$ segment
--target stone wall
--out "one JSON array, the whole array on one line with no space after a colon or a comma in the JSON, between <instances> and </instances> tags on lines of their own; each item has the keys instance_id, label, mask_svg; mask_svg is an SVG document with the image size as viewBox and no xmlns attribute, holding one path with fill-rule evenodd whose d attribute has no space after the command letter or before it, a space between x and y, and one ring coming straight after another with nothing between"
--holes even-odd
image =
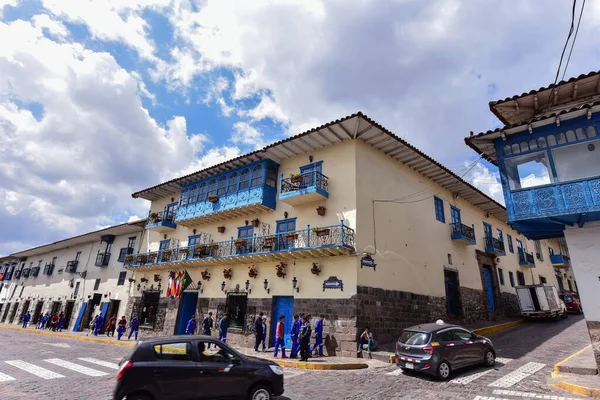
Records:
<instances>
[{"instance_id":1,"label":"stone wall","mask_svg":"<svg viewBox=\"0 0 600 400\"><path fill-rule=\"evenodd\" d=\"M488 316L488 310L485 296L482 290L463 287L460 287L460 292L462 307L462 315L458 322L458 323L467 324L474 322L487 320Z\"/></svg>"},{"instance_id":2,"label":"stone wall","mask_svg":"<svg viewBox=\"0 0 600 400\"><path fill-rule=\"evenodd\" d=\"M598 369L600 370L600 322L596 321L586 321L591 341L593 351Z\"/></svg>"},{"instance_id":3,"label":"stone wall","mask_svg":"<svg viewBox=\"0 0 600 400\"><path fill-rule=\"evenodd\" d=\"M501 292L500 305L503 312L506 317L521 317L521 312L518 297L515 293L509 293Z\"/></svg>"}]
</instances>

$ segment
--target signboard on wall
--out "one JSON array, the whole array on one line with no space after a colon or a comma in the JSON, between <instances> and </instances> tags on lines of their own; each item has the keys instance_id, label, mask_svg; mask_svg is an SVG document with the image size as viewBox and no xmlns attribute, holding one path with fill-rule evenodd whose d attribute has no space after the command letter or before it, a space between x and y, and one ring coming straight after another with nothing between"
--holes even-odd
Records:
<instances>
[{"instance_id":1,"label":"signboard on wall","mask_svg":"<svg viewBox=\"0 0 600 400\"><path fill-rule=\"evenodd\" d=\"M343 292L343 282L335 276L332 276L323 282L323 292L327 289L339 289Z\"/></svg>"},{"instance_id":2,"label":"signboard on wall","mask_svg":"<svg viewBox=\"0 0 600 400\"><path fill-rule=\"evenodd\" d=\"M371 256L369 253L361 258L361 269L364 265L364 267L371 267L375 270L376 269L376 265L375 261Z\"/></svg>"}]
</instances>

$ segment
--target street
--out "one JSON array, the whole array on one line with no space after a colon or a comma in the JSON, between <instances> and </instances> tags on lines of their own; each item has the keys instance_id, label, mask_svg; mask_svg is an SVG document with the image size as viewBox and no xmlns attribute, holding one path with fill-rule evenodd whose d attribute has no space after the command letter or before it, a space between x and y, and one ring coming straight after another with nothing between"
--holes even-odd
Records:
<instances>
[{"instance_id":1,"label":"street","mask_svg":"<svg viewBox=\"0 0 600 400\"><path fill-rule=\"evenodd\" d=\"M583 317L571 315L568 319L557 322L532 322L489 336L496 348L498 358L496 367L492 369L477 367L455 373L449 382L440 382L428 376L401 373L393 364L356 371L319 371L286 369L286 391L282 399L304 400L313 399L430 399L493 400L529 397L547 399L578 398L547 385L554 364L590 343ZM0 357L0 399L40 398L101 400L110 399L118 361L129 351L129 347L0 329L0 339L4 343Z\"/></svg>"}]
</instances>

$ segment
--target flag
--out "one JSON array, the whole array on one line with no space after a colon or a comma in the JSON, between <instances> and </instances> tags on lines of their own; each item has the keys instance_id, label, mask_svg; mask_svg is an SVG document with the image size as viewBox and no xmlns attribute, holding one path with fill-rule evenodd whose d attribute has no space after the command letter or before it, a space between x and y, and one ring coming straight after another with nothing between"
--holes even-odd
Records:
<instances>
[{"instance_id":1,"label":"flag","mask_svg":"<svg viewBox=\"0 0 600 400\"><path fill-rule=\"evenodd\" d=\"M180 271L176 271L175 274L175 284L174 289L172 295L174 297L179 297L179 293L181 285L181 275Z\"/></svg>"},{"instance_id":2,"label":"flag","mask_svg":"<svg viewBox=\"0 0 600 400\"><path fill-rule=\"evenodd\" d=\"M179 298L187 288L192 283L192 279L190 275L188 273L186 269L184 272L183 280L182 278L181 290L179 294Z\"/></svg>"},{"instance_id":3,"label":"flag","mask_svg":"<svg viewBox=\"0 0 600 400\"><path fill-rule=\"evenodd\" d=\"M173 283L174 271L169 271L169 277L167 289L166 294L167 298L168 297L171 295Z\"/></svg>"}]
</instances>

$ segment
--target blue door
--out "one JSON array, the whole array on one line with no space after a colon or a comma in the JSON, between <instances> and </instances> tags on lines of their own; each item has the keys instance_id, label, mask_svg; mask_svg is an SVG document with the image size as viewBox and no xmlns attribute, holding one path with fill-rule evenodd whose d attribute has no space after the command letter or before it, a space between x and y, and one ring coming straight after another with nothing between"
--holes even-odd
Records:
<instances>
[{"instance_id":1,"label":"blue door","mask_svg":"<svg viewBox=\"0 0 600 400\"><path fill-rule=\"evenodd\" d=\"M85 311L87 306L87 303L83 303L80 309L78 316L74 325L73 331L75 332L79 330L79 327Z\"/></svg>"},{"instance_id":2,"label":"blue door","mask_svg":"<svg viewBox=\"0 0 600 400\"><path fill-rule=\"evenodd\" d=\"M457 290L456 273L452 271L445 271L445 285L447 305L447 310L448 316L456 316L458 306L457 301L458 295Z\"/></svg>"},{"instance_id":3,"label":"blue door","mask_svg":"<svg viewBox=\"0 0 600 400\"><path fill-rule=\"evenodd\" d=\"M282 314L285 318L284 322L285 326L284 333L284 341L286 348L291 348L292 343L291 334L291 325L293 321L294 300L294 296L274 296L274 305L271 324L272 339L271 340L272 345L274 345L276 327L280 317Z\"/></svg>"},{"instance_id":4,"label":"blue door","mask_svg":"<svg viewBox=\"0 0 600 400\"><path fill-rule=\"evenodd\" d=\"M276 232L278 239L278 248L281 250L285 250L291 248L294 244L294 240L288 240L285 233L290 232L294 232L296 229L296 218L291 218L293 219L289 219L277 221Z\"/></svg>"},{"instance_id":5,"label":"blue door","mask_svg":"<svg viewBox=\"0 0 600 400\"><path fill-rule=\"evenodd\" d=\"M254 230L253 226L238 227L238 239L245 239L245 246L236 246L236 254L243 254L247 253L251 251L253 247L253 242Z\"/></svg>"},{"instance_id":6,"label":"blue door","mask_svg":"<svg viewBox=\"0 0 600 400\"><path fill-rule=\"evenodd\" d=\"M101 330L101 333L104 333L104 327L107 326L107 313L110 302L105 302L101 304L101 315L103 319L103 326Z\"/></svg>"},{"instance_id":7,"label":"blue door","mask_svg":"<svg viewBox=\"0 0 600 400\"><path fill-rule=\"evenodd\" d=\"M198 299L198 291L192 291L188 292L184 292L182 297L180 301L180 310L175 334L181 335L185 334L186 328L191 316L196 314L197 305Z\"/></svg>"},{"instance_id":8,"label":"blue door","mask_svg":"<svg viewBox=\"0 0 600 400\"><path fill-rule=\"evenodd\" d=\"M494 294L492 276L489 267L484 267L483 270L485 286L486 296L487 297L488 309L491 311L495 311L495 307Z\"/></svg>"}]
</instances>

